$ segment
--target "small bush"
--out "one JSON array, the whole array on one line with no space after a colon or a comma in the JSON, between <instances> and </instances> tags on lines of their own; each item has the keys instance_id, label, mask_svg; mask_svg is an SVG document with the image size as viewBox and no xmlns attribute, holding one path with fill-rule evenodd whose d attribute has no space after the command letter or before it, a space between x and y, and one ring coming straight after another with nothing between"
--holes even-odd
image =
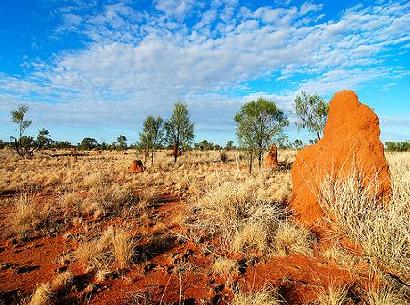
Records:
<instances>
[{"instance_id":1,"label":"small bush","mask_svg":"<svg viewBox=\"0 0 410 305\"><path fill-rule=\"evenodd\" d=\"M120 229L116 229L109 227L100 238L82 245L77 249L76 254L77 259L91 269L108 270L112 267L119 269L127 268L131 264L134 250L135 244L130 235L126 232Z\"/></svg>"},{"instance_id":2,"label":"small bush","mask_svg":"<svg viewBox=\"0 0 410 305\"><path fill-rule=\"evenodd\" d=\"M294 252L301 253L306 255L310 255L312 251L311 248L314 241L314 237L309 230L305 228L288 221L280 223L275 236L275 246L276 252L280 255L284 256Z\"/></svg>"},{"instance_id":3,"label":"small bush","mask_svg":"<svg viewBox=\"0 0 410 305\"><path fill-rule=\"evenodd\" d=\"M45 224L47 220L50 215L50 206L47 204L36 204L34 200L34 195L24 194L17 199L15 203L15 207L10 219L10 224L14 234L15 234L19 237L26 237L31 234L41 229Z\"/></svg>"},{"instance_id":4,"label":"small bush","mask_svg":"<svg viewBox=\"0 0 410 305\"><path fill-rule=\"evenodd\" d=\"M336 287L331 285L325 293L322 293L314 304L317 305L345 305L348 299L347 293L347 289L344 287Z\"/></svg>"},{"instance_id":5,"label":"small bush","mask_svg":"<svg viewBox=\"0 0 410 305\"><path fill-rule=\"evenodd\" d=\"M231 305L277 305L281 304L277 297L272 292L266 291L258 291L260 292L248 293L239 292L235 294L233 299L231 303Z\"/></svg>"},{"instance_id":6,"label":"small bush","mask_svg":"<svg viewBox=\"0 0 410 305\"><path fill-rule=\"evenodd\" d=\"M29 303L29 305L50 305L53 303L51 302L52 296L52 292L49 284L40 284L36 289Z\"/></svg>"},{"instance_id":7,"label":"small bush","mask_svg":"<svg viewBox=\"0 0 410 305\"><path fill-rule=\"evenodd\" d=\"M215 261L212 267L214 272L219 275L221 275L225 277L229 277L237 273L237 270L238 266L236 261L234 260L229 259L225 257L220 257L215 260Z\"/></svg>"},{"instance_id":8,"label":"small bush","mask_svg":"<svg viewBox=\"0 0 410 305\"><path fill-rule=\"evenodd\" d=\"M220 154L220 159L222 163L224 163L228 162L229 158L227 153L225 151L221 151Z\"/></svg>"},{"instance_id":9,"label":"small bush","mask_svg":"<svg viewBox=\"0 0 410 305\"><path fill-rule=\"evenodd\" d=\"M357 174L353 173L347 180L335 181L330 176L323 182L320 197L320 204L329 217L336 222L337 227L341 232L363 247L365 254L371 258L372 267L380 271L392 270L407 277L410 273L410 219L408 215L410 200L410 188L408 182L399 180L393 176L393 194L392 201L386 205L377 201L373 195L374 191L377 187L377 181L370 185L365 186L361 184L357 178Z\"/></svg>"},{"instance_id":10,"label":"small bush","mask_svg":"<svg viewBox=\"0 0 410 305\"><path fill-rule=\"evenodd\" d=\"M199 210L198 220L195 225L207 232L212 236L217 236L222 238L222 244L235 251L245 251L253 249L261 251L268 251L270 243L279 224L285 213L279 205L261 200L260 200L255 192L256 189L254 183L239 183L227 182L210 190L203 198L197 206Z\"/></svg>"}]
</instances>

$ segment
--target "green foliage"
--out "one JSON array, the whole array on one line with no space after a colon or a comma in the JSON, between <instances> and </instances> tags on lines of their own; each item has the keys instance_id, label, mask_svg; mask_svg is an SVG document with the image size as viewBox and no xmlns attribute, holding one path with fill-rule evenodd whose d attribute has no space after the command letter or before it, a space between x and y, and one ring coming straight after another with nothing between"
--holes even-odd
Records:
<instances>
[{"instance_id":1,"label":"green foliage","mask_svg":"<svg viewBox=\"0 0 410 305\"><path fill-rule=\"evenodd\" d=\"M117 147L119 150L123 150L127 149L127 138L123 135L119 135L117 138Z\"/></svg>"},{"instance_id":2,"label":"green foliage","mask_svg":"<svg viewBox=\"0 0 410 305\"><path fill-rule=\"evenodd\" d=\"M192 144L194 137L194 124L190 122L189 114L187 105L181 102L175 102L173 113L167 122L165 122L165 127L166 135L165 139L168 144L173 147L174 153L174 162L178 161L177 160L179 148L189 146Z\"/></svg>"},{"instance_id":3,"label":"green foliage","mask_svg":"<svg viewBox=\"0 0 410 305\"><path fill-rule=\"evenodd\" d=\"M228 140L225 146L225 149L228 151L236 149L236 147L234 145L234 141L230 140L229 142Z\"/></svg>"},{"instance_id":4,"label":"green foliage","mask_svg":"<svg viewBox=\"0 0 410 305\"><path fill-rule=\"evenodd\" d=\"M143 127L143 131L140 133L139 138L138 146L145 154L146 159L151 153L151 165L154 161L154 154L156 150L162 147L164 136L164 120L159 116L155 118L152 116L147 116L144 122Z\"/></svg>"},{"instance_id":5,"label":"green foliage","mask_svg":"<svg viewBox=\"0 0 410 305\"><path fill-rule=\"evenodd\" d=\"M91 150L98 147L98 141L93 138L87 137L82 140L80 145L80 149L85 150Z\"/></svg>"},{"instance_id":6,"label":"green foliage","mask_svg":"<svg viewBox=\"0 0 410 305\"><path fill-rule=\"evenodd\" d=\"M194 144L194 149L203 151L210 150L219 150L223 147L219 146L221 145L215 144L206 140L204 140L202 141Z\"/></svg>"},{"instance_id":7,"label":"green foliage","mask_svg":"<svg viewBox=\"0 0 410 305\"><path fill-rule=\"evenodd\" d=\"M43 128L44 129L39 130L37 137L36 143L38 148L40 149L50 145L52 142L52 141L50 137L50 133L47 129Z\"/></svg>"},{"instance_id":8,"label":"green foliage","mask_svg":"<svg viewBox=\"0 0 410 305\"><path fill-rule=\"evenodd\" d=\"M295 99L295 110L298 120L296 123L297 129L306 129L315 134L318 140L321 138L327 118L328 114L328 105L318 94L310 95L303 91Z\"/></svg>"},{"instance_id":9,"label":"green foliage","mask_svg":"<svg viewBox=\"0 0 410 305\"><path fill-rule=\"evenodd\" d=\"M25 116L29 109L27 105L20 105L17 110L12 111L11 114L11 119L14 123L18 124L19 132L19 138L22 137L26 129L31 125L32 121L30 120L25 120Z\"/></svg>"},{"instance_id":10,"label":"green foliage","mask_svg":"<svg viewBox=\"0 0 410 305\"><path fill-rule=\"evenodd\" d=\"M254 156L257 156L259 167L261 166L263 153L273 141L283 138L283 128L289 125L287 118L283 111L279 109L273 101L260 98L255 101L251 101L244 104L234 118L237 124L237 135L241 148L245 150L247 153L249 161L249 170L251 173L253 160Z\"/></svg>"},{"instance_id":11,"label":"green foliage","mask_svg":"<svg viewBox=\"0 0 410 305\"><path fill-rule=\"evenodd\" d=\"M18 108L10 113L12 122L16 123L18 126L18 134L19 132L18 138L12 136L11 139L14 145L13 146L15 150L19 155L23 157L28 156L32 156L35 148L35 143L33 138L24 136L25 130L31 125L32 121L30 120L26 120L25 117L29 109L27 105L20 105Z\"/></svg>"},{"instance_id":12,"label":"green foliage","mask_svg":"<svg viewBox=\"0 0 410 305\"><path fill-rule=\"evenodd\" d=\"M402 142L386 142L386 147L388 151L403 152L405 152L410 151L410 141L406 141Z\"/></svg>"},{"instance_id":13,"label":"green foliage","mask_svg":"<svg viewBox=\"0 0 410 305\"><path fill-rule=\"evenodd\" d=\"M292 144L292 148L298 150L300 150L303 146L304 145L302 141L298 139L296 139Z\"/></svg>"},{"instance_id":14,"label":"green foliage","mask_svg":"<svg viewBox=\"0 0 410 305\"><path fill-rule=\"evenodd\" d=\"M70 142L66 141L55 141L53 142L52 143L52 147L60 149L63 149L72 148L73 146Z\"/></svg>"}]
</instances>

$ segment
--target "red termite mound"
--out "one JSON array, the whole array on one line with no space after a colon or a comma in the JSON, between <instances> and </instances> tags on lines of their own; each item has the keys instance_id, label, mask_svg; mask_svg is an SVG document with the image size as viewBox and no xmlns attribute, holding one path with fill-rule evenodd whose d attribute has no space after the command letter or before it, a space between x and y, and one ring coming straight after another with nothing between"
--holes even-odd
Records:
<instances>
[{"instance_id":1,"label":"red termite mound","mask_svg":"<svg viewBox=\"0 0 410 305\"><path fill-rule=\"evenodd\" d=\"M360 173L363 184L368 185L368 183L377 180L378 187L375 191L375 196L385 197L391 193L391 185L389 169L384 153L384 147L380 140L379 120L376 114L367 106L359 102L357 95L352 91L345 90L336 93L330 103L328 119L324 131L324 137L315 144L306 147L297 154L292 169L293 195L292 193L291 207L299 220L303 223L310 226L315 224L323 216L323 212L318 202L317 197L320 186L327 175L335 179L343 179L349 177L353 171Z\"/></svg>"},{"instance_id":2,"label":"red termite mound","mask_svg":"<svg viewBox=\"0 0 410 305\"><path fill-rule=\"evenodd\" d=\"M145 169L141 160L133 160L131 164L130 171L133 173L139 173L144 172L144 168Z\"/></svg>"},{"instance_id":3,"label":"red termite mound","mask_svg":"<svg viewBox=\"0 0 410 305\"><path fill-rule=\"evenodd\" d=\"M265 167L270 169L274 169L278 167L277 148L275 144L272 144L270 147L269 151L264 161Z\"/></svg>"}]
</instances>

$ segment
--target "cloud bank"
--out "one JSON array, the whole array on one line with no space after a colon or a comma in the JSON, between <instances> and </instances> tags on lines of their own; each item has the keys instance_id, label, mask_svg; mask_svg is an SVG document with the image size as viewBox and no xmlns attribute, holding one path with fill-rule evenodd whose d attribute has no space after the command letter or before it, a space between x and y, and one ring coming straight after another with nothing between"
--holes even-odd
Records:
<instances>
[{"instance_id":1,"label":"cloud bank","mask_svg":"<svg viewBox=\"0 0 410 305\"><path fill-rule=\"evenodd\" d=\"M372 5L358 5L345 10L338 17L324 15L322 4L307 2L297 5L290 4L272 7L249 7L234 0L214 0L206 3L188 0L156 0L150 9L134 8L129 1L118 1L99 6L91 1L75 0L54 8L52 15L60 21L53 31L54 36L75 35L84 42L84 48L72 50L62 50L47 60L31 60L26 63L28 73L23 76L0 74L0 112L9 111L12 105L24 102L32 106L33 116L45 124L52 123L64 126L123 126L127 129L142 123L145 116L152 113L166 116L176 99L188 102L198 127L203 133L221 131L231 135L234 129L232 117L244 101L253 96L262 95L271 97L290 112L293 97L301 90L318 93L325 96L344 88L359 88L369 82L382 79L390 83L409 75L408 68L393 60L398 50L408 53L410 20L410 3L406 1L378 1ZM278 84L267 90L261 90L258 86L260 80Z\"/></svg>"}]
</instances>

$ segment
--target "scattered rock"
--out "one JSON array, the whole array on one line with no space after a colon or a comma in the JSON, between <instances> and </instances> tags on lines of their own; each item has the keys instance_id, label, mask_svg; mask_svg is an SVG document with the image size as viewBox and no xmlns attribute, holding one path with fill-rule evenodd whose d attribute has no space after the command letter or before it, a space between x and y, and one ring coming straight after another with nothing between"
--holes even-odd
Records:
<instances>
[{"instance_id":1,"label":"scattered rock","mask_svg":"<svg viewBox=\"0 0 410 305\"><path fill-rule=\"evenodd\" d=\"M291 203L291 207L301 222L309 226L315 224L324 215L317 200L317 196L321 184L326 176L330 175L335 179L345 179L357 170L362 176L364 186L378 179L379 185L375 192L375 196L385 198L391 194L391 187L389 169L384 153L384 148L379 138L380 136L379 120L376 114L367 106L359 102L357 95L352 91L341 91L336 93L330 103L328 119L325 128L323 138L315 144L305 148L298 153L292 168L293 193Z\"/></svg>"},{"instance_id":2,"label":"scattered rock","mask_svg":"<svg viewBox=\"0 0 410 305\"><path fill-rule=\"evenodd\" d=\"M130 169L132 173L140 173L144 172L145 168L143 165L142 161L140 160L133 160L131 165Z\"/></svg>"},{"instance_id":3,"label":"scattered rock","mask_svg":"<svg viewBox=\"0 0 410 305\"><path fill-rule=\"evenodd\" d=\"M270 169L274 169L278 167L279 163L278 164L277 151L277 146L274 144L273 143L270 147L270 148L267 155L264 160L265 167Z\"/></svg>"}]
</instances>

